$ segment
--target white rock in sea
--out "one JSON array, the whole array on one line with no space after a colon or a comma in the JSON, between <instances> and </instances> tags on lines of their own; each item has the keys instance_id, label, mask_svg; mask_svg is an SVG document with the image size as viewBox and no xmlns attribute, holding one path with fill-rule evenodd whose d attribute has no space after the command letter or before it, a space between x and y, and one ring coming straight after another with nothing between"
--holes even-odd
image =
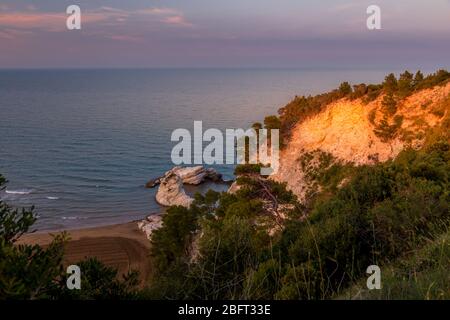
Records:
<instances>
[{"instance_id":1,"label":"white rock in sea","mask_svg":"<svg viewBox=\"0 0 450 320\"><path fill-rule=\"evenodd\" d=\"M162 215L160 214L154 214L156 215L151 215L149 216L145 219L139 222L138 223L138 228L145 233L146 236L150 241L154 231L162 227Z\"/></svg>"},{"instance_id":2,"label":"white rock in sea","mask_svg":"<svg viewBox=\"0 0 450 320\"><path fill-rule=\"evenodd\" d=\"M189 207L193 200L193 198L189 197L185 192L183 188L183 184L182 180L179 175L170 170L161 178L160 185L157 192L156 197L156 201L160 204L164 206L169 206L178 205L186 207Z\"/></svg>"},{"instance_id":3,"label":"white rock in sea","mask_svg":"<svg viewBox=\"0 0 450 320\"><path fill-rule=\"evenodd\" d=\"M202 166L188 167L176 166L165 173L165 177L168 173L174 173L180 177L183 184L198 185L208 180L215 182L223 182L222 178L222 174L218 173L214 168L207 168L207 169ZM162 177L150 180L146 185L147 188L152 188L161 183L161 181L164 177Z\"/></svg>"},{"instance_id":4,"label":"white rock in sea","mask_svg":"<svg viewBox=\"0 0 450 320\"><path fill-rule=\"evenodd\" d=\"M210 168L206 169L202 166L186 167L177 166L170 170L178 175L182 180L183 184L198 185L206 180L219 181L222 177L214 168Z\"/></svg>"}]
</instances>

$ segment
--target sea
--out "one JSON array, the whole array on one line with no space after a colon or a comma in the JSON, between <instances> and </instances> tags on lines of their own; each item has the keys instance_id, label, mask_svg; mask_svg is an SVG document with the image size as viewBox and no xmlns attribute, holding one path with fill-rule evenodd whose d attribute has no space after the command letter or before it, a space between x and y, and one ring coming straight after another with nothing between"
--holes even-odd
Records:
<instances>
[{"instance_id":1,"label":"sea","mask_svg":"<svg viewBox=\"0 0 450 320\"><path fill-rule=\"evenodd\" d=\"M156 189L145 189L145 183L172 168L171 151L177 142L171 141L171 134L176 129L183 128L193 132L194 121L203 121L203 130L214 128L221 130L237 128L247 129L256 121L262 122L265 116L274 114L297 95L315 94L336 88L343 81L373 83L381 82L386 74L385 70L320 70L298 69L46 69L18 70L0 69L0 172L9 182L0 192L0 199L15 207L33 207L38 217L35 227L39 230L57 230L98 226L132 221L165 210L154 201ZM233 179L234 165L212 165L227 179ZM208 185L195 188L188 188L188 193L203 192L209 188L225 191L226 185Z\"/></svg>"}]
</instances>

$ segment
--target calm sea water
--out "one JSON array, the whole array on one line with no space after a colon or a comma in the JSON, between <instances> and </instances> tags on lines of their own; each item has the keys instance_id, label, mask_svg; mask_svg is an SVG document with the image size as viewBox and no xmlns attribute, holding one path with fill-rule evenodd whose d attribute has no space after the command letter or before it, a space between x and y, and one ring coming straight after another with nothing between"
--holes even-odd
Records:
<instances>
[{"instance_id":1,"label":"calm sea water","mask_svg":"<svg viewBox=\"0 0 450 320\"><path fill-rule=\"evenodd\" d=\"M265 115L273 114L297 94L314 94L336 87L343 80L354 82L380 82L385 75L385 71L332 71L270 70L154 69L147 70L0 70L0 171L9 181L6 190L0 191L0 198L16 206L35 206L39 217L37 224L38 229L59 229L103 225L133 220L161 210L154 200L156 190L143 188L146 181L163 173L172 167L170 152L175 143L170 142L171 132L177 128L193 129L193 120L203 120L203 128L248 128L254 121L262 121ZM227 179L232 177L233 166L218 166Z\"/></svg>"}]
</instances>

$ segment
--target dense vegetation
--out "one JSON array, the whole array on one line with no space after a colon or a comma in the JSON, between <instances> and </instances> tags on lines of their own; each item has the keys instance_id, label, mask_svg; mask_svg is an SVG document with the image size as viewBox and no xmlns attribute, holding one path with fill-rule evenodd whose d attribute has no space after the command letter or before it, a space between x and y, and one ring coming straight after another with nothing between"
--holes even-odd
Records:
<instances>
[{"instance_id":1,"label":"dense vegetation","mask_svg":"<svg viewBox=\"0 0 450 320\"><path fill-rule=\"evenodd\" d=\"M173 207L164 218L164 227L154 233L152 254L155 260L164 262L154 270L154 277L147 291L148 297L178 299L316 299L339 298L450 299L449 276L447 272L450 259L449 229L450 225L449 202L450 145L448 136L450 120L448 113L441 125L429 131L422 150L406 149L394 160L370 166L357 167L349 163L342 163L320 150L305 154L300 159L307 181L318 186L303 204L298 203L295 197L284 185L259 177L259 165L243 165L236 168L237 181L241 188L234 194L209 192L203 197L198 195L191 208ZM393 74L387 76L383 85L368 87L361 85L351 88L348 83L343 83L338 91L313 98L298 98L304 106L341 97L371 99L384 92L382 106L384 115L395 119L388 129L377 128L388 139L394 136L403 119L395 117L398 99L403 98L417 90L443 83L449 79L448 72L440 71L425 78L419 71L414 77L406 71L398 81ZM383 269L382 290L368 291L365 285L367 267L375 263ZM300 115L296 118L282 118L278 123L272 115L264 124L283 128L287 121L309 115L297 109ZM169 241L175 233L178 241ZM186 225L187 216L190 222Z\"/></svg>"},{"instance_id":2,"label":"dense vegetation","mask_svg":"<svg viewBox=\"0 0 450 320\"><path fill-rule=\"evenodd\" d=\"M421 270L415 270L422 278L422 285L432 273L435 287L425 293L407 287L411 290L392 290L404 283L404 272L389 272L378 297L403 298L449 298L448 275L443 270L449 261L448 236L450 222L449 199L450 146L446 140L438 140L421 151L405 150L392 162L354 168L349 182L326 197L318 198L311 208L301 207L284 185L265 180L252 173L240 177L241 190L234 194L209 192L205 197L198 196L191 209L173 207L164 218L164 227L156 232L153 241L153 256L159 263L148 293L152 297L162 298L229 299L315 299L339 297L358 284L365 275L366 266L377 264L385 270L399 270L398 265L434 270L422 275ZM289 209L283 220L284 228L276 229L277 210L267 210L267 199L279 206L288 205ZM266 191L274 198L261 196ZM267 230L271 228L277 231L270 235Z\"/></svg>"}]
</instances>

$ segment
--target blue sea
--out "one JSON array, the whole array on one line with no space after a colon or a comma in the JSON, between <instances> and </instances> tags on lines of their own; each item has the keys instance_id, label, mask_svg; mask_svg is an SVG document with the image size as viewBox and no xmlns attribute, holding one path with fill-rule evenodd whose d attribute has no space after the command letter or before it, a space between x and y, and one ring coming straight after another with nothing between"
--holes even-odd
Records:
<instances>
[{"instance_id":1,"label":"blue sea","mask_svg":"<svg viewBox=\"0 0 450 320\"><path fill-rule=\"evenodd\" d=\"M41 230L55 230L104 225L131 221L162 210L154 199L156 189L145 189L144 185L150 179L161 175L173 166L170 155L175 142L170 141L172 131L178 128L193 130L193 120L202 120L204 129L247 128L254 122L263 120L266 115L274 114L296 95L315 94L337 87L341 81L362 82L380 82L387 72L370 70L334 70L188 69L100 70L0 70L0 171L9 181L6 188L0 192L1 199L15 206L26 207L34 205L39 218L35 227ZM226 179L232 179L233 165L216 166Z\"/></svg>"}]
</instances>

